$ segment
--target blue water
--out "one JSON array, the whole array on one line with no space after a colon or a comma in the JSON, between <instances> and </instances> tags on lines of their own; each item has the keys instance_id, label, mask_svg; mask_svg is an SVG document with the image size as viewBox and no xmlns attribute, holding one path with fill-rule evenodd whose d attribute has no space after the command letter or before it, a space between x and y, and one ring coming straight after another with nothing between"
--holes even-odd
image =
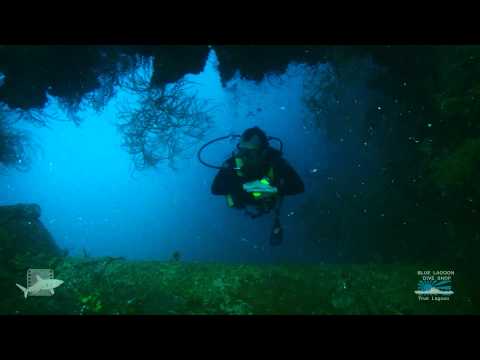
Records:
<instances>
[{"instance_id":1,"label":"blue water","mask_svg":"<svg viewBox=\"0 0 480 360\"><path fill-rule=\"evenodd\" d=\"M214 126L203 141L188 154L190 158L178 160L175 171L166 164L140 172L133 168L131 156L122 147L122 138L115 126L118 122L118 107L127 101L133 103L137 100L134 96L121 89L102 112L97 113L88 107L77 114L83 120L78 127L71 121L51 121L48 128L36 128L23 123L17 126L28 130L39 148L29 172L10 171L0 178L0 204L37 203L42 207L42 221L59 245L74 254L81 254L85 251L92 256L122 256L132 259L169 259L174 251L179 251L185 261L256 262L303 261L329 261L336 256L334 249L319 246L306 239L308 231L298 213L301 206L312 193L321 194L323 190L317 179L318 174L325 175L333 167L338 166L334 148L320 129L312 127L308 112L302 102L304 70L302 66L292 64L284 75L270 77L258 84L242 79L240 73L223 88L216 68L216 58L212 51L203 72L196 75L190 74L185 77L195 83L194 90L200 98L209 100L214 107ZM240 134L250 126L259 126L269 135L281 138L284 144L285 157L305 181L306 193L285 199L281 217L284 228L284 244L276 248L269 247L268 242L273 218L269 216L253 220L240 211L227 208L224 197L210 194L210 186L217 170L204 167L197 161L195 153L205 141L224 135ZM235 143L225 141L212 145L204 151L204 157L209 163L220 164L233 150ZM46 112L64 115L52 97Z\"/></svg>"}]
</instances>

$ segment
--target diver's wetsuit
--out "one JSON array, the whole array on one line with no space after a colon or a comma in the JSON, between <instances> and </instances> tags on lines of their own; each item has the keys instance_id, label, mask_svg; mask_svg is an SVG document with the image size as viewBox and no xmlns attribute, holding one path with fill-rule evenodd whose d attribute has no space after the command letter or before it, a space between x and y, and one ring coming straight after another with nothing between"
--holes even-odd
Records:
<instances>
[{"instance_id":1,"label":"diver's wetsuit","mask_svg":"<svg viewBox=\"0 0 480 360\"><path fill-rule=\"evenodd\" d=\"M245 176L239 176L234 168L235 161L233 156L226 160L223 165L221 170L217 173L212 185L211 190L214 195L232 195L235 208L243 208L247 205L258 205L260 201L255 199L247 192L242 187L244 183L257 180L267 174L268 168L272 166L274 175L271 184L278 189L276 199L285 196L298 194L304 192L304 183L297 173L285 159L281 157L280 151L269 147L266 154L265 166L260 169L255 173L251 173L245 172Z\"/></svg>"}]
</instances>

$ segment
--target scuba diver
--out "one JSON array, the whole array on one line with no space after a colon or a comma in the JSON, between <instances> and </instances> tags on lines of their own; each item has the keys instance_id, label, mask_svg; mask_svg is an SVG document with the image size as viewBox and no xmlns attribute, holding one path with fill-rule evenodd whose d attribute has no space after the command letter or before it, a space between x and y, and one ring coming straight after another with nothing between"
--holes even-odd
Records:
<instances>
[{"instance_id":1,"label":"scuba diver","mask_svg":"<svg viewBox=\"0 0 480 360\"><path fill-rule=\"evenodd\" d=\"M283 232L279 218L280 207L284 196L294 195L304 192L304 183L298 174L282 156L283 145L279 138L269 137L258 127L246 129L241 136L236 135L227 136L213 140L203 146L198 153L198 158L202 164L219 170L213 181L211 188L212 194L225 196L229 207L244 210L250 217L255 218L274 210L274 223L269 242L273 246L282 244ZM221 167L212 166L203 162L200 156L201 151L212 142L233 137L241 137L236 150L231 157L226 160ZM268 144L271 139L279 140L282 145L280 150L275 149ZM256 208L256 212L251 212L248 207Z\"/></svg>"}]
</instances>

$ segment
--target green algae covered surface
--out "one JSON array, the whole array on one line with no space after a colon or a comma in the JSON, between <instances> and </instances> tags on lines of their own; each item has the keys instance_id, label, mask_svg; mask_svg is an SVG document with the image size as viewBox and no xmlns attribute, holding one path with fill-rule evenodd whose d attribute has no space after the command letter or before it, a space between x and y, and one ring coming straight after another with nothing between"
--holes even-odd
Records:
<instances>
[{"instance_id":1,"label":"green algae covered surface","mask_svg":"<svg viewBox=\"0 0 480 360\"><path fill-rule=\"evenodd\" d=\"M339 314L386 314L390 315L415 314L480 314L473 284L468 277L457 269L452 279L453 294L445 301L431 296L426 300L420 300L414 292L421 277L416 273L420 270L436 270L436 266L402 265L258 265L145 261L130 261L112 258L82 258L66 257L55 263L55 277L66 282L50 297L29 297L25 299L15 283L25 284L24 272L18 271L15 279L2 278L3 297L0 301L0 314L69 314L88 315L93 314L128 315L159 314L165 315L202 314L229 314L233 315L286 314L332 315Z\"/></svg>"}]
</instances>

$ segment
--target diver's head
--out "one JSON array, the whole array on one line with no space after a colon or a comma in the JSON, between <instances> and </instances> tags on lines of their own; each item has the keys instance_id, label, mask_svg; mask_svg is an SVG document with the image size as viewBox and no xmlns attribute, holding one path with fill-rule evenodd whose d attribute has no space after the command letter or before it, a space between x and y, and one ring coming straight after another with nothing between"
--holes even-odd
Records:
<instances>
[{"instance_id":1,"label":"diver's head","mask_svg":"<svg viewBox=\"0 0 480 360\"><path fill-rule=\"evenodd\" d=\"M241 150L264 151L268 146L268 139L264 131L263 131L258 127L255 126L244 131L241 136L240 141L237 147Z\"/></svg>"},{"instance_id":2,"label":"diver's head","mask_svg":"<svg viewBox=\"0 0 480 360\"><path fill-rule=\"evenodd\" d=\"M258 127L253 127L244 131L237 146L239 150L239 154L244 160L245 164L249 167L259 167L263 165L265 158L265 150L269 147L267 135Z\"/></svg>"}]
</instances>

